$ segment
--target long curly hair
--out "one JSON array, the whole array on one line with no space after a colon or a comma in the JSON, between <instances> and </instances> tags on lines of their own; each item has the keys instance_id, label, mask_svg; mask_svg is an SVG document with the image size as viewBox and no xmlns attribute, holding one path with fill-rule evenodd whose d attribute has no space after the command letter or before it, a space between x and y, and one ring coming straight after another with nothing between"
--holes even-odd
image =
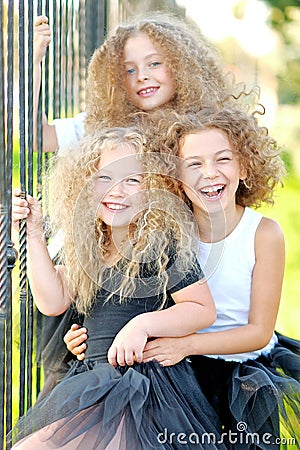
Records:
<instances>
[{"instance_id":1,"label":"long curly hair","mask_svg":"<svg viewBox=\"0 0 300 450\"><path fill-rule=\"evenodd\" d=\"M106 126L130 126L131 115L139 110L129 101L124 85L124 76L125 72L123 68L124 48L128 39L142 33L147 36L162 55L167 66L175 80L176 90L175 97L166 106L173 109L179 113L196 112L205 107L233 100L234 96L240 97L244 91L244 86L235 84L234 80L225 74L219 55L194 24L186 22L171 15L152 13L151 17L147 17L124 26L119 26L113 35L108 37L102 46L94 52L89 64L86 88L86 108L87 116L85 125L88 131L95 130L103 121Z\"/></svg>"},{"instance_id":2,"label":"long curly hair","mask_svg":"<svg viewBox=\"0 0 300 450\"><path fill-rule=\"evenodd\" d=\"M153 154L148 150L144 134L133 128L112 128L87 134L77 146L71 148L56 158L49 172L49 180L51 228L55 234L60 229L63 234L63 242L61 261L65 265L69 290L79 312L85 314L89 312L96 293L107 279L112 279L117 272L122 272L121 284L112 286L111 295L117 294L121 303L127 297L133 295L138 282L144 282L141 278L141 265L152 268L150 272L157 274L157 291L162 297L162 307L166 299L166 288L169 276L166 270L175 254L176 264L183 275L191 267L193 259L193 241L196 237L197 229L191 212L182 199L181 189L176 179L176 166L172 159L160 159L158 154ZM117 263L109 268L106 262L109 245L112 239L111 230L97 215L99 203L95 194L95 185L98 163L103 153L121 145L133 148L141 162L144 171L142 185L146 199L144 209L137 220L128 226L128 239L120 250L123 256L121 266Z\"/></svg>"},{"instance_id":3,"label":"long curly hair","mask_svg":"<svg viewBox=\"0 0 300 450\"><path fill-rule=\"evenodd\" d=\"M243 206L259 207L262 203L273 204L274 190L276 185L282 183L286 173L284 163L280 155L281 150L276 141L269 133L267 128L260 125L255 114L249 114L241 108L236 106L228 106L221 108L205 108L197 113L180 115L171 110L166 114L157 112L152 118L153 134L156 138L152 142L154 147L158 147L162 153L168 153L179 156L184 137L202 130L215 128L224 131L238 154L241 167L246 170L246 179L240 181L236 194L236 203ZM187 203L191 205L186 198Z\"/></svg>"}]
</instances>

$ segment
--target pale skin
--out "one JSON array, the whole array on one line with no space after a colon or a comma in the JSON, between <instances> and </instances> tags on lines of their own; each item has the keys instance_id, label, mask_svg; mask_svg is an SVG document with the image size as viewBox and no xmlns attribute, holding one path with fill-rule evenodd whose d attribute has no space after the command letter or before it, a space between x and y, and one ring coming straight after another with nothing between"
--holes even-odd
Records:
<instances>
[{"instance_id":1,"label":"pale skin","mask_svg":"<svg viewBox=\"0 0 300 450\"><path fill-rule=\"evenodd\" d=\"M135 362L143 362L143 351L148 339L152 337L171 337L187 335L199 329L207 327L214 322L216 315L214 303L209 289L205 280L201 280L172 294L175 305L167 309L142 314L129 321L116 336L108 352L108 362L114 366L127 364L131 365ZM70 306L73 294L68 290L64 266L54 266L48 253L42 227L42 210L37 200L28 195L26 200L21 198L21 189L16 189L13 194L12 205L12 224L18 230L19 220L26 219L27 235L28 276L34 300L39 310L44 314L54 316L61 314ZM135 157L136 167L129 167L124 164L124 157L135 155L133 150L125 146L120 146L107 152L101 157L97 167L99 175L95 190L96 195L101 194L100 205L98 212L99 216L110 228L117 240L127 238L128 226L137 213L135 202L131 202L131 196L142 192L141 175L137 175L139 163ZM118 249L113 244L110 249L108 264L114 263L121 257L118 253ZM104 193L102 187L108 183L108 190ZM113 167L113 172L106 169Z\"/></svg>"},{"instance_id":2,"label":"pale skin","mask_svg":"<svg viewBox=\"0 0 300 450\"><path fill-rule=\"evenodd\" d=\"M168 103L172 100L175 94L175 82L172 73L167 67L161 54L155 47L150 39L142 33L138 33L128 39L124 48L124 66L120 68L124 74L124 86L127 93L129 101L135 106L142 111L148 111ZM41 81L41 63L46 53L47 48L51 42L51 30L46 16L39 16L35 19L34 26L34 72L35 76L34 87L34 117L36 123L40 85ZM48 152L55 152L58 148L58 143L55 126L48 123L46 115L43 114L42 126L43 130L43 151ZM35 150L37 147L37 141L35 136ZM37 128L35 125L35 135Z\"/></svg>"},{"instance_id":3,"label":"pale skin","mask_svg":"<svg viewBox=\"0 0 300 450\"><path fill-rule=\"evenodd\" d=\"M259 224L255 237L255 263L252 278L250 307L248 321L246 325L224 331L196 334L173 338L161 337L148 342L144 350L144 362L155 359L164 366L174 365L189 355L222 355L249 352L262 348L268 344L274 330L279 307L284 270L285 256L284 239L282 231L277 222L264 217ZM184 182L186 178L185 191L193 203L193 209L199 228L200 239L204 242L217 242L233 231L242 216L244 208L235 203L235 194L239 179L243 179L246 175L246 168L240 167L237 153L232 147L226 134L216 129L198 131L183 138L180 156L184 162L181 175ZM84 359L85 342L87 338L87 330L74 326L65 337L65 341L69 350L73 352L80 359ZM204 197L205 187L216 186L216 195L214 199ZM224 222L228 226L224 230ZM217 187L221 193L217 194Z\"/></svg>"}]
</instances>

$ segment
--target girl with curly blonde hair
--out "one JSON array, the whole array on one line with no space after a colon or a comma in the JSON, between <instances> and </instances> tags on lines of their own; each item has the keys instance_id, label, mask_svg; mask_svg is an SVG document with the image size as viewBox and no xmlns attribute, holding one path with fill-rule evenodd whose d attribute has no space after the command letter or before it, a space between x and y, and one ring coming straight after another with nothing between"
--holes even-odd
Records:
<instances>
[{"instance_id":1,"label":"girl with curly blonde hair","mask_svg":"<svg viewBox=\"0 0 300 450\"><path fill-rule=\"evenodd\" d=\"M176 179L167 175L175 173L176 166L171 158L160 159L159 153L151 153L144 135L134 129L114 128L86 136L76 148L59 157L51 170L53 213L53 221L63 233L62 265L54 266L48 254L42 224L42 211L38 201L28 195L26 200L20 198L20 190L15 190L13 202L13 223L17 229L19 220L26 218L27 226L29 279L34 299L41 312L48 315L61 315L72 303L84 316L84 325L88 327L90 339L85 361L74 363L64 379L19 421L9 437L14 443L13 449L45 449L51 447L74 450L82 448L82 443L88 449L180 449L182 433L189 433L199 439L208 433L218 437L216 426L218 418L202 394L188 361L164 368L155 362L143 363L143 351L147 340L160 336L182 336L211 325L215 319L214 303L200 267L193 253L193 241L196 231L191 212L182 200ZM226 448L212 443L211 449ZM194 449L194 443L189 443L186 448Z\"/></svg>"},{"instance_id":2,"label":"girl with curly blonde hair","mask_svg":"<svg viewBox=\"0 0 300 450\"><path fill-rule=\"evenodd\" d=\"M227 107L219 109L205 109L197 114L181 116L174 114L155 122L155 128L162 152L174 154L180 158L179 175L188 202L194 214L199 229L198 258L209 284L216 306L217 318L213 325L194 334L178 338L159 338L147 343L144 353L144 361L157 360L164 366L173 364L190 355L201 388L220 418L227 447L237 449L268 449L270 444L275 448L280 448L280 443L293 439L295 444L300 443L294 429L298 419L300 391L300 346L298 342L274 332L280 301L285 259L284 239L282 231L278 223L254 210L263 203L273 203L275 185L281 182L284 174L284 167L276 141L271 137L265 127L260 126L256 118L234 107Z\"/></svg>"},{"instance_id":3,"label":"girl with curly blonde hair","mask_svg":"<svg viewBox=\"0 0 300 450\"><path fill-rule=\"evenodd\" d=\"M150 15L119 26L113 34L109 35L101 47L96 49L89 63L86 87L86 112L72 119L56 119L51 126L46 121L43 125L43 139L44 151L63 150L70 142L75 143L85 130L92 131L100 127L127 126L133 123L132 114L141 111L149 113L154 110L164 108L173 109L179 113L191 111L196 112L207 106L233 102L240 97L245 97L244 86L237 85L232 78L225 74L221 60L217 52L194 24L174 16L161 13L152 13ZM36 60L39 61L43 56L50 41L49 37L50 29L45 16L39 16L35 23Z\"/></svg>"},{"instance_id":4,"label":"girl with curly blonde hair","mask_svg":"<svg viewBox=\"0 0 300 450\"><path fill-rule=\"evenodd\" d=\"M222 65L217 53L196 27L173 17L152 14L151 17L147 17L126 26L119 26L113 36L109 37L101 47L95 51L89 65L86 89L86 109L87 113L86 128L93 129L104 120L111 125L127 123L129 114L135 113L139 111L151 111L162 107L172 109L179 113L191 111L197 112L206 106L220 104L229 100L233 88L223 71ZM170 95L163 100L159 100L160 91L164 86L157 82L155 74L163 64L169 73ZM145 67L140 63L144 59Z\"/></svg>"}]
</instances>

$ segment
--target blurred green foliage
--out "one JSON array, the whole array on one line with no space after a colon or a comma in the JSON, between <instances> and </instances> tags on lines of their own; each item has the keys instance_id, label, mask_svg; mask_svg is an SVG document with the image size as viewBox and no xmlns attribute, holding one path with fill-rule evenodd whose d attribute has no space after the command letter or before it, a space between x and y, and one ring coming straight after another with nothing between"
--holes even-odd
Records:
<instances>
[{"instance_id":1,"label":"blurred green foliage","mask_svg":"<svg viewBox=\"0 0 300 450\"><path fill-rule=\"evenodd\" d=\"M266 3L269 4L272 8L277 9L279 9L285 16L287 13L287 9L290 7L300 7L300 5L299 0L262 0Z\"/></svg>"},{"instance_id":2,"label":"blurred green foliage","mask_svg":"<svg viewBox=\"0 0 300 450\"><path fill-rule=\"evenodd\" d=\"M283 104L295 104L300 102L300 79L299 75L300 71L300 55L299 51L300 39L299 29L300 23L300 0L262 0L272 8L271 20L271 24L274 30L278 31L281 35L284 48L284 57L281 68L278 74L278 88L279 102Z\"/></svg>"},{"instance_id":3,"label":"blurred green foliage","mask_svg":"<svg viewBox=\"0 0 300 450\"><path fill-rule=\"evenodd\" d=\"M274 206L270 207L266 206L260 208L260 212L273 219L279 222L283 230L285 236L286 250L286 266L282 294L281 303L277 323L277 330L294 338L300 339L299 326L300 302L299 304L300 294L300 268L299 264L300 258L300 245L299 241L300 219L299 208L300 178L294 175L290 175L285 182L283 188L278 187L276 193Z\"/></svg>"}]
</instances>

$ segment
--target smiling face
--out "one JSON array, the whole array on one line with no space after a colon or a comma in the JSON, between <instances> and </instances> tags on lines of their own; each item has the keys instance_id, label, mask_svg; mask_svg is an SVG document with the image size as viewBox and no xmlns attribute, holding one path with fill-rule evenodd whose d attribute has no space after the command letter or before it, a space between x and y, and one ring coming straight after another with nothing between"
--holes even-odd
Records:
<instances>
[{"instance_id":1,"label":"smiling face","mask_svg":"<svg viewBox=\"0 0 300 450\"><path fill-rule=\"evenodd\" d=\"M244 176L244 172L240 167L238 154L232 145L226 133L219 129L215 128L210 128L192 133L183 137L180 149L180 156L182 160L180 175L184 185L184 189L187 195L192 202L194 210L201 210L202 212L209 213L217 212L221 210L228 213L234 210L236 205L235 196L240 181Z\"/></svg>"},{"instance_id":2,"label":"smiling face","mask_svg":"<svg viewBox=\"0 0 300 450\"><path fill-rule=\"evenodd\" d=\"M140 193L143 188L143 170L141 162L139 162L135 151L128 145L123 144L106 151L102 154L97 167L98 170L95 187L95 191L100 203L97 214L109 228L123 229L127 232L129 224L135 221L142 208L142 203L143 197Z\"/></svg>"},{"instance_id":3,"label":"smiling face","mask_svg":"<svg viewBox=\"0 0 300 450\"><path fill-rule=\"evenodd\" d=\"M169 69L167 68L162 55L155 47L151 40L144 33L140 33L127 40L124 49L125 88L129 98L133 105L142 110L148 111L168 103L173 99L175 92L175 81Z\"/></svg>"}]
</instances>

